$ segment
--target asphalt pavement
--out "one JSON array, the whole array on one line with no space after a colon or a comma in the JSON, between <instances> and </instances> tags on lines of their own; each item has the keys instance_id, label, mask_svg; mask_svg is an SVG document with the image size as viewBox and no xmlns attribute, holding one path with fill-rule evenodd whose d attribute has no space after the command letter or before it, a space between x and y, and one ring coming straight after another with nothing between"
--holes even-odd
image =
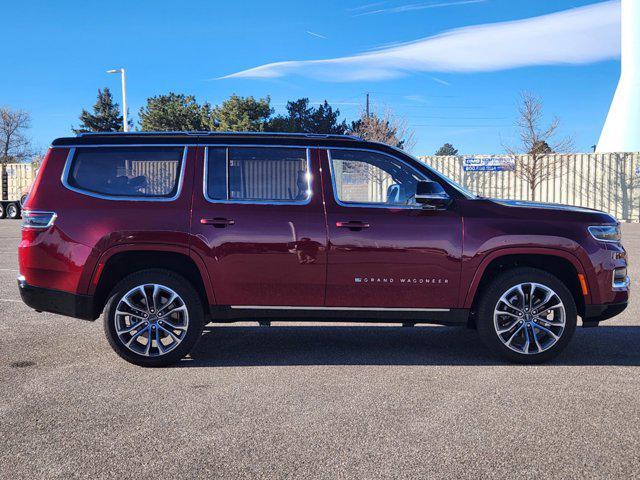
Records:
<instances>
[{"instance_id":1,"label":"asphalt pavement","mask_svg":"<svg viewBox=\"0 0 640 480\"><path fill-rule=\"evenodd\" d=\"M143 369L124 362L109 349L100 322L89 322L33 311L20 302L16 284L19 222L0 219L0 479L33 478L467 478L640 478L640 304L634 296L627 311L596 329L579 329L568 349L551 364L540 366L510 365L487 355L473 330L432 326L416 327L276 323L271 329L246 323L224 326L209 324L192 357L169 369ZM632 286L640 282L640 225L624 225L624 243L630 255Z\"/></svg>"}]
</instances>

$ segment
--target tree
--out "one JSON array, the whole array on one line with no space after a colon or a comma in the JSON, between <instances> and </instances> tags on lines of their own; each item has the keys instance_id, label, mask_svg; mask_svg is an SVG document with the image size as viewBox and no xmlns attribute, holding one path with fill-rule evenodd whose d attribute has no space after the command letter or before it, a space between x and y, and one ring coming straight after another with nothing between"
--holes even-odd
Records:
<instances>
[{"instance_id":1,"label":"tree","mask_svg":"<svg viewBox=\"0 0 640 480\"><path fill-rule=\"evenodd\" d=\"M536 200L536 191L540 184L558 175L562 164L562 157L557 155L550 155L557 152L566 152L572 149L573 143L571 138L556 140L560 121L554 117L549 125L543 127L543 104L540 98L529 92L523 92L520 98L519 113L516 125L519 131L520 147L505 147L509 155L515 159L516 163L515 176L526 182L530 189L532 200Z\"/></svg>"},{"instance_id":2,"label":"tree","mask_svg":"<svg viewBox=\"0 0 640 480\"><path fill-rule=\"evenodd\" d=\"M31 154L30 140L25 136L25 132L30 126L30 116L26 111L20 110L13 110L8 107L0 107L0 163L18 162L22 161Z\"/></svg>"},{"instance_id":3,"label":"tree","mask_svg":"<svg viewBox=\"0 0 640 480\"><path fill-rule=\"evenodd\" d=\"M347 125L345 121L337 122L340 115L339 109L334 110L326 100L316 108L310 107L308 98L301 98L295 101L289 101L286 108L287 110L287 115L279 115L271 119L267 126L267 130L277 132L292 132L326 134L344 134L348 129Z\"/></svg>"},{"instance_id":4,"label":"tree","mask_svg":"<svg viewBox=\"0 0 640 480\"><path fill-rule=\"evenodd\" d=\"M309 105L309 98L302 98L295 101L288 101L286 107L287 115L279 115L272 118L267 125L267 130L277 132L307 132L310 128L310 118L312 113L312 109Z\"/></svg>"},{"instance_id":5,"label":"tree","mask_svg":"<svg viewBox=\"0 0 640 480\"><path fill-rule=\"evenodd\" d=\"M349 130L345 121L337 122L340 115L340 109L333 110L326 100L316 108L312 110L310 121L311 125L308 133L327 134L344 134Z\"/></svg>"},{"instance_id":6,"label":"tree","mask_svg":"<svg viewBox=\"0 0 640 480\"><path fill-rule=\"evenodd\" d=\"M393 116L391 112L387 111L383 116L373 113L368 115L364 112L359 119L351 124L350 133L369 141L385 143L394 147L409 150L413 147L414 142L413 137L413 132L407 127L406 122Z\"/></svg>"},{"instance_id":7,"label":"tree","mask_svg":"<svg viewBox=\"0 0 640 480\"><path fill-rule=\"evenodd\" d=\"M454 148L453 144L447 143L446 143L435 152L435 156L454 156L458 154L458 150Z\"/></svg>"},{"instance_id":8,"label":"tree","mask_svg":"<svg viewBox=\"0 0 640 480\"><path fill-rule=\"evenodd\" d=\"M97 101L93 107L93 114L84 109L82 111L79 118L81 123L78 128L72 128L74 133L95 132L117 132L123 130L123 118L120 111L119 105L113 101L113 97L108 87L106 87L102 90L98 89ZM130 120L128 125L132 126Z\"/></svg>"},{"instance_id":9,"label":"tree","mask_svg":"<svg viewBox=\"0 0 640 480\"><path fill-rule=\"evenodd\" d=\"M170 92L169 94L147 98L147 105L141 108L139 112L141 131L199 131L210 130L213 123L212 111L209 103L198 104L194 96L187 95Z\"/></svg>"},{"instance_id":10,"label":"tree","mask_svg":"<svg viewBox=\"0 0 640 480\"><path fill-rule=\"evenodd\" d=\"M246 97L240 97L234 94L230 98L224 101L220 106L216 106L213 110L213 121L210 125L212 130L225 131L264 131L269 118L274 111L270 106L270 97L256 99L252 96Z\"/></svg>"}]
</instances>

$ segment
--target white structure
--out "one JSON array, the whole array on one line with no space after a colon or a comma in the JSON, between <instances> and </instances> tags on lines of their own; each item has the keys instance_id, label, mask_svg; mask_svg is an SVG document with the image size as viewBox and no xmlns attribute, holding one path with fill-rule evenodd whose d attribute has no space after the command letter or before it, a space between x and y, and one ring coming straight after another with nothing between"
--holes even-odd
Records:
<instances>
[{"instance_id":1,"label":"white structure","mask_svg":"<svg viewBox=\"0 0 640 480\"><path fill-rule=\"evenodd\" d=\"M635 152L640 151L640 0L622 0L621 4L622 12L622 38L621 77L597 147L597 152Z\"/></svg>"}]
</instances>

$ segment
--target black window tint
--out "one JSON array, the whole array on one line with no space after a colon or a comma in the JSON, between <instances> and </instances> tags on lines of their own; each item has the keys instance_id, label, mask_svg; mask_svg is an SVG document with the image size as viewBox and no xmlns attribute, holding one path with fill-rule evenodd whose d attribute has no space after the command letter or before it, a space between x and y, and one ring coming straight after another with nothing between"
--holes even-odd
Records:
<instances>
[{"instance_id":1,"label":"black window tint","mask_svg":"<svg viewBox=\"0 0 640 480\"><path fill-rule=\"evenodd\" d=\"M227 149L223 147L214 148L209 146L208 150L207 190L210 199L217 200L227 200L227 190L226 155Z\"/></svg>"},{"instance_id":2,"label":"black window tint","mask_svg":"<svg viewBox=\"0 0 640 480\"><path fill-rule=\"evenodd\" d=\"M229 147L225 158L217 149L209 148L209 152L207 192L210 199L221 199L266 202L302 202L307 200L310 194L309 175L305 148L293 148Z\"/></svg>"},{"instance_id":3,"label":"black window tint","mask_svg":"<svg viewBox=\"0 0 640 480\"><path fill-rule=\"evenodd\" d=\"M117 197L174 197L177 191L184 147L114 147L86 148L77 148L67 181L70 186L90 192Z\"/></svg>"}]
</instances>

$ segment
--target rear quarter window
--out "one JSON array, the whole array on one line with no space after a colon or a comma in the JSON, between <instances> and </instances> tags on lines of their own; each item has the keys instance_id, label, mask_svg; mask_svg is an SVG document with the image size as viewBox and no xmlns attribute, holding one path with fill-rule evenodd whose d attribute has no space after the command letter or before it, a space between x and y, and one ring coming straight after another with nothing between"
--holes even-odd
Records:
<instances>
[{"instance_id":1,"label":"rear quarter window","mask_svg":"<svg viewBox=\"0 0 640 480\"><path fill-rule=\"evenodd\" d=\"M76 149L66 179L68 186L78 190L111 197L168 198L176 197L178 190L184 151L184 147L84 147Z\"/></svg>"}]
</instances>

